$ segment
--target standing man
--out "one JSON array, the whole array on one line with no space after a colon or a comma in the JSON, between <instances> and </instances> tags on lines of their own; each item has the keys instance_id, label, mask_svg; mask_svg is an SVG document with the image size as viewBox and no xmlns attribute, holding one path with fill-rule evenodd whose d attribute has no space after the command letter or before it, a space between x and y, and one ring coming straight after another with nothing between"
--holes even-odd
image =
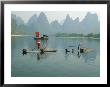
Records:
<instances>
[{"instance_id":1,"label":"standing man","mask_svg":"<svg viewBox=\"0 0 110 87\"><path fill-rule=\"evenodd\" d=\"M38 47L39 50L40 48L40 38L39 37L40 33L39 32L35 32L36 36L36 43Z\"/></svg>"}]
</instances>

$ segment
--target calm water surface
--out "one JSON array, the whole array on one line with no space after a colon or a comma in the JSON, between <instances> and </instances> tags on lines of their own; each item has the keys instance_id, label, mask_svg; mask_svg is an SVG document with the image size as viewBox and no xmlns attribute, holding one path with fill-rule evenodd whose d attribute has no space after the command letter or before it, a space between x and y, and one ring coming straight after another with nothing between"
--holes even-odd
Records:
<instances>
[{"instance_id":1,"label":"calm water surface","mask_svg":"<svg viewBox=\"0 0 110 87\"><path fill-rule=\"evenodd\" d=\"M100 75L100 40L98 39L92 39L82 38L84 39L78 38L57 38L53 36L51 36L47 42L47 48L50 49L55 49L58 51L54 53L47 53L40 55L42 54L32 53L28 53L28 54L23 56L22 53L22 49L25 48L30 50L38 48L37 47L35 41L33 38L34 37L12 37L11 48L12 49L11 56L11 76L14 77L71 77L99 77ZM77 54L77 48L79 43L81 43L83 47L85 47L93 49L94 50L88 53L80 54L80 58ZM71 49L75 49L75 52L73 53L65 53L65 48L66 48L71 51Z\"/></svg>"}]
</instances>

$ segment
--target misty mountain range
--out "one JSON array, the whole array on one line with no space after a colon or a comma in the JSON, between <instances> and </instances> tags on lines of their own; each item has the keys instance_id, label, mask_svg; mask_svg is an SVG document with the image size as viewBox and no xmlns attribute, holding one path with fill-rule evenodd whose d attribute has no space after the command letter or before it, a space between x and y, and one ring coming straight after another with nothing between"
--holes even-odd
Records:
<instances>
[{"instance_id":1,"label":"misty mountain range","mask_svg":"<svg viewBox=\"0 0 110 87\"><path fill-rule=\"evenodd\" d=\"M100 21L99 23L97 14L90 14L92 13L88 12L84 19L80 22L78 17L74 20L71 18L69 14L68 13L65 19L64 18L63 24L60 24L57 20L53 21L50 24L47 17L45 14L46 13L41 12L39 16L38 16L35 14L31 17L27 23L23 23L25 22L19 17L13 14L11 14L11 27L12 31L11 29L12 34L17 34L21 33L25 34L26 32L26 34L33 33L37 31L38 31L43 34L49 34L64 33L70 33L87 34L91 33L98 34L100 33Z\"/></svg>"}]
</instances>

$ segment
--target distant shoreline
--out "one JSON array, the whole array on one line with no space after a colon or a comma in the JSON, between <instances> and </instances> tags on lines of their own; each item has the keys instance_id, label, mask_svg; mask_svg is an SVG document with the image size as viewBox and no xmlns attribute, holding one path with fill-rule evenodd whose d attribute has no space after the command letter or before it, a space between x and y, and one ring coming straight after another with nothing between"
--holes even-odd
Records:
<instances>
[{"instance_id":1,"label":"distant shoreline","mask_svg":"<svg viewBox=\"0 0 110 87\"><path fill-rule=\"evenodd\" d=\"M65 37L61 36L61 37L60 36L56 36L56 38L83 38L92 39L100 39L100 38L88 37ZM32 35L16 35L14 34L10 36L15 37L19 37L30 36L34 36Z\"/></svg>"},{"instance_id":2,"label":"distant shoreline","mask_svg":"<svg viewBox=\"0 0 110 87\"><path fill-rule=\"evenodd\" d=\"M59 38L83 38L94 39L100 39L100 38L88 37L56 37Z\"/></svg>"},{"instance_id":3,"label":"distant shoreline","mask_svg":"<svg viewBox=\"0 0 110 87\"><path fill-rule=\"evenodd\" d=\"M13 35L15 34L11 35L11 36L18 37L29 36L34 36L32 35Z\"/></svg>"}]
</instances>

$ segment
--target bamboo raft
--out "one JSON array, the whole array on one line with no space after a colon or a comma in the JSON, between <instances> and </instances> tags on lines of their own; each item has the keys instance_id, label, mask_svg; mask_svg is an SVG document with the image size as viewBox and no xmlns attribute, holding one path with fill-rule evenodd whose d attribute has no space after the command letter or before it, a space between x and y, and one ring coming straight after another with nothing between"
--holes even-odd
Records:
<instances>
[{"instance_id":1,"label":"bamboo raft","mask_svg":"<svg viewBox=\"0 0 110 87\"><path fill-rule=\"evenodd\" d=\"M49 39L46 37L34 37L34 40L38 39L47 40Z\"/></svg>"},{"instance_id":2,"label":"bamboo raft","mask_svg":"<svg viewBox=\"0 0 110 87\"><path fill-rule=\"evenodd\" d=\"M29 53L41 53L52 52L56 52L58 51L53 49L49 50L45 50L43 49L32 51L34 50L31 50L23 49L22 52L23 55Z\"/></svg>"},{"instance_id":3,"label":"bamboo raft","mask_svg":"<svg viewBox=\"0 0 110 87\"><path fill-rule=\"evenodd\" d=\"M93 51L93 49L87 48L83 48L85 47L81 48L80 49L80 53L85 53Z\"/></svg>"}]
</instances>

